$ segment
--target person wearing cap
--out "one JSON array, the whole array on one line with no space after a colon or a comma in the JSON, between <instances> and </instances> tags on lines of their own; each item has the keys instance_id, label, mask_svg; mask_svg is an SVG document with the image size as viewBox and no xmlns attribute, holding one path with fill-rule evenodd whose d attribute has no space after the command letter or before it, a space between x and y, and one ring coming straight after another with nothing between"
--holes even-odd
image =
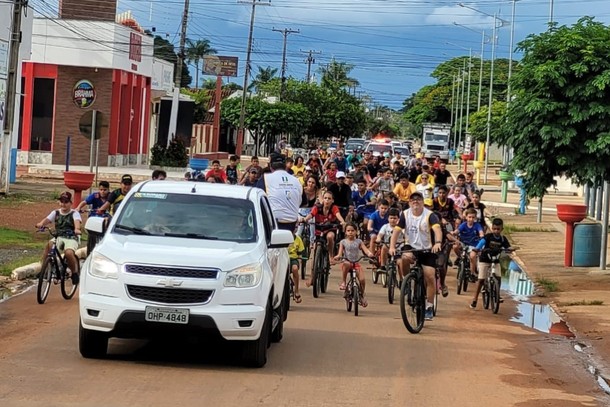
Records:
<instances>
[{"instance_id":1,"label":"person wearing cap","mask_svg":"<svg viewBox=\"0 0 610 407\"><path fill-rule=\"evenodd\" d=\"M245 176L244 180L242 184L244 186L251 187L255 187L258 181L258 177L259 173L255 168L251 168L247 174L245 174Z\"/></svg>"},{"instance_id":2,"label":"person wearing cap","mask_svg":"<svg viewBox=\"0 0 610 407\"><path fill-rule=\"evenodd\" d=\"M256 186L264 190L268 197L271 209L280 229L289 230L294 233L299 216L299 209L302 201L303 187L297 178L289 174L286 170L285 158L282 154L272 153L269 158L269 167L271 172L263 174L258 181Z\"/></svg>"},{"instance_id":3,"label":"person wearing cap","mask_svg":"<svg viewBox=\"0 0 610 407\"><path fill-rule=\"evenodd\" d=\"M409 209L402 212L398 226L393 232L390 243L389 254L394 257L396 250L396 245L400 234L404 233L405 239L413 249L427 251L417 253L409 252L403 253L401 261L397 263L403 277L408 274L410 265L417 261L422 267L426 284L427 295L425 317L428 321L433 318L433 303L436 292L435 271L437 260L437 253L442 250L443 235L440 220L437 214L424 207L424 196L419 192L413 192L409 199Z\"/></svg>"},{"instance_id":4,"label":"person wearing cap","mask_svg":"<svg viewBox=\"0 0 610 407\"><path fill-rule=\"evenodd\" d=\"M79 280L79 263L75 253L78 248L79 244L76 238L81 235L81 226L82 220L79 212L72 209L72 194L66 190L59 197L60 208L53 211L45 218L35 225L40 229L54 223L55 230L57 234L56 245L59 250L63 250L68 266L72 272L71 276L73 284L78 284ZM43 257L43 262L47 257L52 245L52 240L45 247Z\"/></svg>"},{"instance_id":5,"label":"person wearing cap","mask_svg":"<svg viewBox=\"0 0 610 407\"><path fill-rule=\"evenodd\" d=\"M259 158L256 156L252 156L251 159L251 164L247 167L246 168L242 176L240 181L240 185L244 185L245 183L246 178L248 178L248 174L250 174L252 169L255 169L257 172L257 178L259 177L262 172L262 168L259 164Z\"/></svg>"},{"instance_id":6,"label":"person wearing cap","mask_svg":"<svg viewBox=\"0 0 610 407\"><path fill-rule=\"evenodd\" d=\"M336 176L337 182L332 184L327 190L333 194L333 198L334 203L340 210L341 214L344 218L346 217L350 207L353 205L352 200L352 193L351 188L345 182L346 174L343 172L337 172Z\"/></svg>"},{"instance_id":7,"label":"person wearing cap","mask_svg":"<svg viewBox=\"0 0 610 407\"><path fill-rule=\"evenodd\" d=\"M108 199L99 209L97 213L102 214L110 209L110 213L113 217L117 211L122 201L131 189L133 182L132 175L126 174L121 177L121 181L120 188L116 189L109 194Z\"/></svg>"}]
</instances>

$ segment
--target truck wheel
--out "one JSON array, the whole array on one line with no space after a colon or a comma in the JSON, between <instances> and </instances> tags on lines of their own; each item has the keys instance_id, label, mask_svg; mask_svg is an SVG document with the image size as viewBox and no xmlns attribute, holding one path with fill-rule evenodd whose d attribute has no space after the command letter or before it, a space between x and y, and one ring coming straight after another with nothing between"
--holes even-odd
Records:
<instances>
[{"instance_id":1,"label":"truck wheel","mask_svg":"<svg viewBox=\"0 0 610 407\"><path fill-rule=\"evenodd\" d=\"M93 330L86 329L82 326L82 322L79 322L79 351L84 358L89 358L98 359L106 357L108 345L108 336L106 333Z\"/></svg>"},{"instance_id":2,"label":"truck wheel","mask_svg":"<svg viewBox=\"0 0 610 407\"><path fill-rule=\"evenodd\" d=\"M242 358L245 366L259 368L264 366L267 361L267 353L272 320L272 313L271 304L268 303L265 315L265 319L260 336L257 340L248 341L243 344Z\"/></svg>"},{"instance_id":3,"label":"truck wheel","mask_svg":"<svg viewBox=\"0 0 610 407\"><path fill-rule=\"evenodd\" d=\"M271 342L278 343L282 340L283 336L283 331L286 311L285 302L282 300L277 308L273 312L272 326L275 326L271 333Z\"/></svg>"},{"instance_id":4,"label":"truck wheel","mask_svg":"<svg viewBox=\"0 0 610 407\"><path fill-rule=\"evenodd\" d=\"M288 275L287 273L287 278L285 283L283 296L282 301L284 305L284 311L282 317L282 321L286 321L288 317L288 313L290 309L291 294L290 289L290 284L291 272L290 269Z\"/></svg>"}]
</instances>

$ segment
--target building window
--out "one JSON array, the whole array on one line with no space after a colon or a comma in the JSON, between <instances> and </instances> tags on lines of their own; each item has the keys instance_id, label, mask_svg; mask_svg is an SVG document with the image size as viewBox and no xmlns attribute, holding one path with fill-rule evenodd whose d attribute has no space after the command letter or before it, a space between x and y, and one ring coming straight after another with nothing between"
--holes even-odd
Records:
<instances>
[{"instance_id":1,"label":"building window","mask_svg":"<svg viewBox=\"0 0 610 407\"><path fill-rule=\"evenodd\" d=\"M31 145L30 149L33 151L52 151L53 120L53 116L55 96L55 79L34 78L34 89L31 140Z\"/></svg>"}]
</instances>

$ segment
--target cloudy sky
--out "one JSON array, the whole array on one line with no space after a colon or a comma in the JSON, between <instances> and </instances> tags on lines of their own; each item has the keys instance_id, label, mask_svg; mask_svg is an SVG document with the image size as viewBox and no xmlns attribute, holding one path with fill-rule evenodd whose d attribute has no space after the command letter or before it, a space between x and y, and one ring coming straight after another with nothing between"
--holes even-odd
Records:
<instances>
[{"instance_id":1,"label":"cloudy sky","mask_svg":"<svg viewBox=\"0 0 610 407\"><path fill-rule=\"evenodd\" d=\"M270 5L257 7L256 11L252 65L254 73L259 66L281 67L283 35L272 28L300 30L300 34L289 34L288 39L288 75L304 79L307 70L305 50L319 51L313 71L333 58L354 64L353 76L361 82L357 92L370 95L376 102L398 109L406 97L432 81L428 74L441 62L449 58L467 54L469 49L479 57L483 29L491 36L494 18L483 15L497 13L506 23L498 32L498 57L508 57L512 8L513 0L492 0L464 1L464 5L480 10L480 13L459 5L458 1L440 0L271 0ZM221 55L239 56L240 60L240 74L243 74L251 6L234 0L190 0L190 17L187 34L191 39L208 38ZM131 10L141 25L147 28L155 27L157 33L178 45L180 23L184 0L119 0L119 12ZM518 0L516 4L515 23L515 43L523 39L529 34L544 31L549 20L550 0ZM598 20L610 24L610 0L554 0L554 20L561 24L572 24L585 15L594 16ZM490 44L486 44L484 54L487 59L491 54ZM453 23L461 24L469 28L459 27ZM244 77L235 79L241 84Z\"/></svg>"}]
</instances>

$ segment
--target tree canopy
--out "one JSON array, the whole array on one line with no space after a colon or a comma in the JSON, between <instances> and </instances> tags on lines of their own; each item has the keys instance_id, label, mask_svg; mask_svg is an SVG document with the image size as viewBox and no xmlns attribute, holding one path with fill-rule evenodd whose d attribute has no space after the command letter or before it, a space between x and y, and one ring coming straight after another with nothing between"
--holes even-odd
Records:
<instances>
[{"instance_id":1,"label":"tree canopy","mask_svg":"<svg viewBox=\"0 0 610 407\"><path fill-rule=\"evenodd\" d=\"M195 87L198 88L199 86L199 69L200 63L205 55L216 54L217 50L211 47L209 40L205 39L201 39L195 40L187 39L186 57L186 61L195 63Z\"/></svg>"},{"instance_id":2,"label":"tree canopy","mask_svg":"<svg viewBox=\"0 0 610 407\"><path fill-rule=\"evenodd\" d=\"M175 51L174 46L172 43L157 34L154 38L153 52L153 56L164 60L170 62L174 64L174 79L177 74L177 66L178 56ZM183 64L182 69L181 84L181 88L185 88L189 86L192 81L187 64Z\"/></svg>"},{"instance_id":3,"label":"tree canopy","mask_svg":"<svg viewBox=\"0 0 610 407\"><path fill-rule=\"evenodd\" d=\"M553 181L554 176L564 174L580 183L585 183L595 179L610 180L610 58L610 28L585 16L572 26L554 26L544 33L529 36L517 46L523 53L521 68L513 77L514 100L509 104L504 131L500 135L500 142L515 149L512 167L527 172L527 194L532 197L542 197Z\"/></svg>"}]
</instances>

